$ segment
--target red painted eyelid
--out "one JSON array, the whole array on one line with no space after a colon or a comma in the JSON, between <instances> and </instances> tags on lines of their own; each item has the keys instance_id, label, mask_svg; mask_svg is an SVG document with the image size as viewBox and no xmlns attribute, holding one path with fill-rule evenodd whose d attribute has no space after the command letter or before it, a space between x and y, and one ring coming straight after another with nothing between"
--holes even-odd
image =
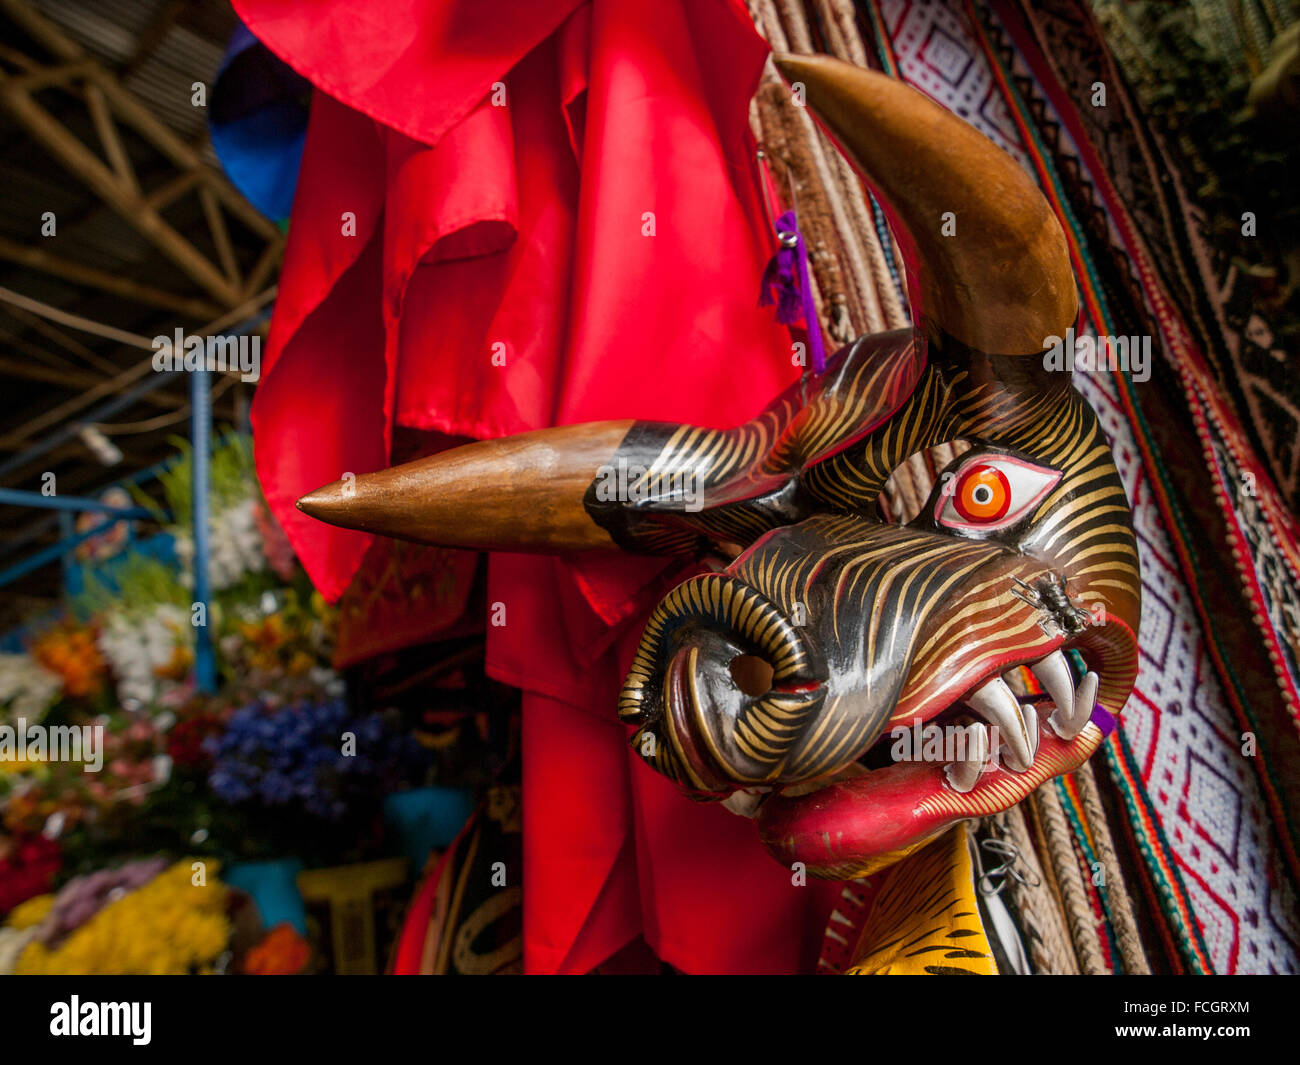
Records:
<instances>
[{"instance_id":1,"label":"red painted eyelid","mask_svg":"<svg viewBox=\"0 0 1300 1065\"><path fill-rule=\"evenodd\" d=\"M953 529L976 531L995 530L1014 523L1028 510L1039 503L1060 481L1063 472L1043 467L1009 455L982 455L973 458L959 467L940 494L935 504L934 519L940 526ZM1041 488L1028 500L1011 510L1001 518L991 522L972 522L951 520L943 517L943 510L955 492L955 487L971 469L986 465L996 468L1000 466L1016 466L1030 473L1048 476Z\"/></svg>"}]
</instances>

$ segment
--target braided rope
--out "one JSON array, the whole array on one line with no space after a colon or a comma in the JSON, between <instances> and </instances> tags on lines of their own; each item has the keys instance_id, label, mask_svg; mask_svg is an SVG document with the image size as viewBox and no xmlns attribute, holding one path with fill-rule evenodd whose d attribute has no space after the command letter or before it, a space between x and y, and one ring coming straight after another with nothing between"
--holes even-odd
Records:
<instances>
[{"instance_id":1,"label":"braided rope","mask_svg":"<svg viewBox=\"0 0 1300 1065\"><path fill-rule=\"evenodd\" d=\"M852 220L852 227L847 234L850 244L862 253L865 268L857 279L867 308L866 331L875 332L907 326L909 320L888 262L889 255L884 243L893 243L890 234L880 232L869 196L849 162L836 150L829 148L826 153L832 161L836 180L831 191L832 199L843 203ZM857 65L868 66L866 50L858 30L852 4L839 0L815 0L815 6L819 8L829 54ZM808 51L815 50L802 12L791 36ZM783 7L791 6L787 0Z\"/></svg>"},{"instance_id":2,"label":"braided rope","mask_svg":"<svg viewBox=\"0 0 1300 1065\"><path fill-rule=\"evenodd\" d=\"M1120 965L1120 957L1106 899L1107 893L1105 869L1094 850L1091 828L1083 814L1071 774L1055 778L1052 782L1073 837L1076 855L1084 888L1107 963L1111 967Z\"/></svg>"},{"instance_id":3,"label":"braided rope","mask_svg":"<svg viewBox=\"0 0 1300 1065\"><path fill-rule=\"evenodd\" d=\"M1017 806L991 817L989 826L994 835L1015 847L1029 874L1026 878L1008 877L1006 890L1024 932L1031 963L1036 973L1055 975L1079 975L1078 964L1060 906L1042 866L1021 807Z\"/></svg>"},{"instance_id":4,"label":"braided rope","mask_svg":"<svg viewBox=\"0 0 1300 1065\"><path fill-rule=\"evenodd\" d=\"M855 6L851 0L817 0L817 5L822 14L823 22L831 39L835 54L859 66L866 67L870 65L865 46L858 29Z\"/></svg>"},{"instance_id":5,"label":"braided rope","mask_svg":"<svg viewBox=\"0 0 1300 1065\"><path fill-rule=\"evenodd\" d=\"M798 126L798 134L787 128L785 161L795 173L802 227L805 214L803 200L812 198L811 214L819 215L824 211L830 224L809 241L820 288L829 296L823 312L833 324L832 335L841 342L865 332L876 332L906 323L862 187L854 171L817 128L807 109L794 106L784 85L769 66L760 95L760 109L778 109L774 119ZM798 0L750 0L750 12L760 32L776 50L811 52L814 48L806 14ZM781 87L779 96L767 88L769 80ZM842 58L851 56L854 50L846 44ZM770 132L771 122L760 122L765 132Z\"/></svg>"},{"instance_id":6,"label":"braided rope","mask_svg":"<svg viewBox=\"0 0 1300 1065\"><path fill-rule=\"evenodd\" d=\"M856 173L840 152L833 150L829 153L835 172L836 183L830 195L842 199L852 222L851 241L863 253L867 274L857 278L865 307L864 331L874 333L894 328L887 317L887 308L882 306L882 296L893 294L892 278L882 285L880 269L884 262L874 218ZM845 24L842 9L837 13L826 0L821 0L815 5L819 8L829 54L865 66L866 57L852 20ZM802 45L807 36L806 31L794 34ZM813 51L812 41L807 39L808 51Z\"/></svg>"},{"instance_id":7,"label":"braided rope","mask_svg":"<svg viewBox=\"0 0 1300 1065\"><path fill-rule=\"evenodd\" d=\"M884 260L865 199L860 192L843 195L845 189L852 190L859 180L848 162L837 150L830 154L835 168L838 188L832 191L832 198L841 198L852 220L853 244L861 254L864 269L863 282L858 285L864 304L864 331L870 333L881 332L890 328L882 302L878 271L874 260L877 256L882 267ZM892 292L892 286L886 285L883 291Z\"/></svg>"},{"instance_id":8,"label":"braided rope","mask_svg":"<svg viewBox=\"0 0 1300 1065\"><path fill-rule=\"evenodd\" d=\"M857 235L866 252L872 291L883 314L883 323L879 328L889 330L906 326L910 321L891 262L897 259L892 236L877 215L876 206L849 163L839 153L834 152L843 191L858 227ZM832 55L862 67L870 66L866 47L858 28L855 9L851 0L814 0Z\"/></svg>"},{"instance_id":9,"label":"braided rope","mask_svg":"<svg viewBox=\"0 0 1300 1065\"><path fill-rule=\"evenodd\" d=\"M1138 931L1136 916L1125 882L1096 781L1090 764L1085 762L1073 775L1085 815L1091 828L1096 856L1106 871L1106 897L1109 915L1126 973L1146 975L1150 973L1150 966Z\"/></svg>"},{"instance_id":10,"label":"braided rope","mask_svg":"<svg viewBox=\"0 0 1300 1065\"><path fill-rule=\"evenodd\" d=\"M757 96L766 153L782 164L773 171L779 183L785 185L787 202L797 202L798 224L809 249L809 259L815 287L824 297L818 304L820 324L835 320L834 307L846 299L845 284L839 256L835 254L838 238L831 208L822 185L816 178L816 164L808 148L807 132L799 121L798 109L791 101L789 88L769 68Z\"/></svg>"},{"instance_id":11,"label":"braided rope","mask_svg":"<svg viewBox=\"0 0 1300 1065\"><path fill-rule=\"evenodd\" d=\"M1106 964L1094 913L1089 903L1071 832L1054 786L1049 782L1031 795L1043 834L1048 862L1052 869L1081 972L1087 975L1110 974L1111 970Z\"/></svg>"}]
</instances>

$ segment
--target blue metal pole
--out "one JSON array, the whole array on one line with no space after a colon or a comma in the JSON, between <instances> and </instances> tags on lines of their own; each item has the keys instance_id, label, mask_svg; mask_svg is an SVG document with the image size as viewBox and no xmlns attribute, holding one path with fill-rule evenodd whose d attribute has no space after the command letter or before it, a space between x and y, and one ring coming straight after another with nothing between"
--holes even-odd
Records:
<instances>
[{"instance_id":1,"label":"blue metal pole","mask_svg":"<svg viewBox=\"0 0 1300 1065\"><path fill-rule=\"evenodd\" d=\"M211 371L202 369L191 372L193 538L194 542L193 573L194 605L202 604L202 625L195 626L195 657L196 683L199 691L210 693L216 691L216 664L214 647L209 628L210 614L209 564L210 546L209 512L212 415L211 406Z\"/></svg>"},{"instance_id":2,"label":"blue metal pole","mask_svg":"<svg viewBox=\"0 0 1300 1065\"><path fill-rule=\"evenodd\" d=\"M0 558L6 557L44 535L55 525L56 520L54 515L47 518L35 521L0 545ZM97 492L102 492L112 487L143 483L152 479L177 461L176 457L171 457L145 469L117 479L91 490Z\"/></svg>"},{"instance_id":3,"label":"blue metal pole","mask_svg":"<svg viewBox=\"0 0 1300 1065\"><path fill-rule=\"evenodd\" d=\"M133 405L138 399L167 384L172 372L156 372L128 391L80 415L71 423L56 430L22 451L0 462L0 477L4 477L30 463L76 435L82 425L105 421L117 413ZM254 329L269 317L269 310L264 309L222 335L230 337L239 337Z\"/></svg>"},{"instance_id":4,"label":"blue metal pole","mask_svg":"<svg viewBox=\"0 0 1300 1065\"><path fill-rule=\"evenodd\" d=\"M73 496L45 496L38 492L0 487L0 504L8 504L74 512L93 511L117 516L122 519L152 518L156 515L144 508L131 506L123 507L89 498Z\"/></svg>"},{"instance_id":5,"label":"blue metal pole","mask_svg":"<svg viewBox=\"0 0 1300 1065\"><path fill-rule=\"evenodd\" d=\"M74 588L75 554L71 548L62 555L62 566L64 581L64 590L66 595L74 595L79 589ZM60 540L66 542L76 536L75 525L75 520L72 513L67 510L58 510L57 515L60 532Z\"/></svg>"},{"instance_id":6,"label":"blue metal pole","mask_svg":"<svg viewBox=\"0 0 1300 1065\"><path fill-rule=\"evenodd\" d=\"M108 529L121 519L110 517L103 522L84 532L63 540L28 557L0 572L0 588L5 585L58 559L81 543Z\"/></svg>"}]
</instances>

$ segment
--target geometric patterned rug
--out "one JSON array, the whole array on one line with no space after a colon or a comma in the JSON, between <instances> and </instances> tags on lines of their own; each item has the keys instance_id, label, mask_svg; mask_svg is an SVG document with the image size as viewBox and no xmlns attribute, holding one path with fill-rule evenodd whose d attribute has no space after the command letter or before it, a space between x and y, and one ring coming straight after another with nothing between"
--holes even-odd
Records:
<instances>
[{"instance_id":1,"label":"geometric patterned rug","mask_svg":"<svg viewBox=\"0 0 1300 1065\"><path fill-rule=\"evenodd\" d=\"M1300 973L1300 914L1255 773L1241 753L1240 731L1226 702L1167 535L1144 485L1145 472L1109 375L1077 374L1075 384L1096 410L1110 441L1131 503L1142 571L1142 608L1139 677L1120 722L1176 862L1216 973Z\"/></svg>"},{"instance_id":2,"label":"geometric patterned rug","mask_svg":"<svg viewBox=\"0 0 1300 1065\"><path fill-rule=\"evenodd\" d=\"M1213 969L1220 973L1300 973L1300 912L1254 769L1242 755L1240 732L1206 649L1205 637L1169 539L1147 487L1142 460L1110 374L1079 374L1075 384L1092 404L1113 444L1115 459L1132 505L1142 569L1143 600L1138 681L1120 723L1189 899ZM976 126L1034 173L1019 134L961 4L932 0L880 0L878 8L901 78Z\"/></svg>"}]
</instances>

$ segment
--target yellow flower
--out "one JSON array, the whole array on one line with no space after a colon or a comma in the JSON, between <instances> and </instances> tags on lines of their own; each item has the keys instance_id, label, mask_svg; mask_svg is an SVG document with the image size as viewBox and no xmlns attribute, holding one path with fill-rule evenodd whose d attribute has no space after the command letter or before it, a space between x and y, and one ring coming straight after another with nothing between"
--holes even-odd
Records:
<instances>
[{"instance_id":1,"label":"yellow flower","mask_svg":"<svg viewBox=\"0 0 1300 1065\"><path fill-rule=\"evenodd\" d=\"M225 949L232 931L225 913L227 888L214 878L220 866L212 861L206 863L207 883L196 885L193 880L193 860L185 859L173 865L144 886L107 905L52 951L37 942L27 945L14 971L19 974L131 974L162 975L183 974L208 968Z\"/></svg>"},{"instance_id":2,"label":"yellow flower","mask_svg":"<svg viewBox=\"0 0 1300 1065\"><path fill-rule=\"evenodd\" d=\"M52 908L55 896L51 893L33 897L18 905L11 911L7 920L8 927L19 930L34 926L43 921Z\"/></svg>"},{"instance_id":3,"label":"yellow flower","mask_svg":"<svg viewBox=\"0 0 1300 1065\"><path fill-rule=\"evenodd\" d=\"M0 760L0 773L10 773L17 774L41 768L45 763L45 759L31 756L25 752L22 758L16 757Z\"/></svg>"}]
</instances>

